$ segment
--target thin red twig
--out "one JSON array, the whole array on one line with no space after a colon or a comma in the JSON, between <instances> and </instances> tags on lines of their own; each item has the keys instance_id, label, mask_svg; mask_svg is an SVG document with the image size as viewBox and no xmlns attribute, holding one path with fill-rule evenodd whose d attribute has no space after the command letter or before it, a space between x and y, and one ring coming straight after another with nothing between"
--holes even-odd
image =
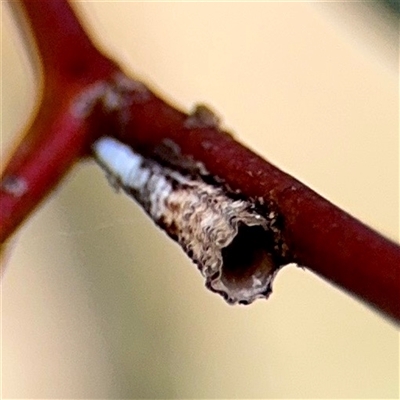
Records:
<instances>
[{"instance_id":1,"label":"thin red twig","mask_svg":"<svg viewBox=\"0 0 400 400\"><path fill-rule=\"evenodd\" d=\"M92 44L82 28L74 13L66 1L51 1L25 0L21 2L29 19L43 63L43 88L42 99L36 117L11 157L9 162L2 174L3 178L0 199L1 216L0 221L0 242L4 241L39 203L57 184L76 161L80 159L90 144L90 129L85 118L74 112L73 103L88 86L111 75L117 68L114 64L100 53Z\"/></svg>"},{"instance_id":2,"label":"thin red twig","mask_svg":"<svg viewBox=\"0 0 400 400\"><path fill-rule=\"evenodd\" d=\"M335 206L295 179L261 158L237 142L229 133L223 132L214 124L209 124L201 118L193 124L193 118L171 106L156 94L139 85L127 99L121 93L121 80L125 79L114 63L99 53L90 41L65 0L42 1L22 0L33 29L44 65L45 83L43 102L34 123L12 157L3 175L3 189L0 193L0 215L1 241L5 241L43 198L58 182L75 161L83 156L100 131L129 145L146 156L158 158L165 152L166 144L173 145L181 154L175 155L182 162L189 159L201 164L231 190L275 210L281 218L281 233L287 262L295 262L311 270L373 306L395 320L400 322L400 247L382 236ZM104 106L104 99L94 105L90 103L90 90L99 82L106 82L123 101L115 110ZM86 92L88 112L77 113L73 111ZM54 43L61 43L64 51L60 51ZM126 85L138 85L136 80ZM178 161L170 159L172 165Z\"/></svg>"}]
</instances>

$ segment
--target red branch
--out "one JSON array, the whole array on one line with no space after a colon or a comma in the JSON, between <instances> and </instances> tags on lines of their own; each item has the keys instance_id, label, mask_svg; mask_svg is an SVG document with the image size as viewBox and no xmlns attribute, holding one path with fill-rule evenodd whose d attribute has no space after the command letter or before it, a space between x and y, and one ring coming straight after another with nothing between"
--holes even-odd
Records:
<instances>
[{"instance_id":1,"label":"red branch","mask_svg":"<svg viewBox=\"0 0 400 400\"><path fill-rule=\"evenodd\" d=\"M148 156L155 156L166 141L176 143L183 157L191 157L194 161L202 163L211 174L219 178L229 187L247 197L269 205L282 217L282 237L288 252L287 260L308 268L378 309L398 322L400 321L400 247L380 235L332 204L298 181L261 158L239 143L229 134L214 127L191 126L187 124L188 115L174 108L152 92L140 101L132 101L122 110L110 112L103 107L96 107L88 119L86 115L77 116L71 110L79 95L96 82L113 80L120 69L93 46L65 0L40 1L22 0L33 29L44 65L45 85L43 101L36 119L14 154L3 174L3 189L0 193L0 239L5 241L43 198L59 181L72 164L82 156L100 131L116 138ZM10 177L26 184L26 193L11 190Z\"/></svg>"},{"instance_id":2,"label":"red branch","mask_svg":"<svg viewBox=\"0 0 400 400\"><path fill-rule=\"evenodd\" d=\"M0 194L0 243L6 239L59 181L76 161L80 159L90 144L90 127L85 119L73 113L72 102L90 85L97 81L108 77L117 70L116 66L96 49L90 41L69 5L66 1L24 0L22 3L30 22L43 63L44 86L41 103L35 119L17 147L3 173L2 190Z\"/></svg>"}]
</instances>

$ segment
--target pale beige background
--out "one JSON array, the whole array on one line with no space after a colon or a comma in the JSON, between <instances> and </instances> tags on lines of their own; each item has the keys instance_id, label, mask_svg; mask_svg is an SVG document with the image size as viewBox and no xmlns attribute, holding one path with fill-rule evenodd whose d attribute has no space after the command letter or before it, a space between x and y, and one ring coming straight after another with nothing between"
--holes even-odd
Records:
<instances>
[{"instance_id":1,"label":"pale beige background","mask_svg":"<svg viewBox=\"0 0 400 400\"><path fill-rule=\"evenodd\" d=\"M199 273L178 247L149 222L141 210L128 199L113 192L96 165L77 167L66 181L19 232L14 241L2 285L2 394L4 398L395 398L399 395L399 335L396 327L364 305L309 272L289 266L279 274L271 299L248 307L229 307L221 298L206 291ZM206 101L216 109L239 139L340 206L393 239L398 240L399 175L398 122L398 40L395 26L367 5L343 3L171 3L89 2L76 4L98 41L129 68L154 84L186 110L196 101ZM2 152L25 123L35 100L35 78L7 5L2 4Z\"/></svg>"}]
</instances>

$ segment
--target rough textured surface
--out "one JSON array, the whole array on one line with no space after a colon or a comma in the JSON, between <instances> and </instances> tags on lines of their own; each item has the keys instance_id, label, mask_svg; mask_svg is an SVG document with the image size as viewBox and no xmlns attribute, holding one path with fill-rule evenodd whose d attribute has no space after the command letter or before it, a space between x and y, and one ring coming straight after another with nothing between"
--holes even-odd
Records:
<instances>
[{"instance_id":1,"label":"rough textured surface","mask_svg":"<svg viewBox=\"0 0 400 400\"><path fill-rule=\"evenodd\" d=\"M222 187L205 183L200 176L188 175L164 166L153 160L144 158L129 147L113 139L105 137L97 141L94 146L95 158L106 171L113 186L122 189L137 200L156 223L170 236L177 241L197 265L205 278L207 287L213 291L220 293L230 303L250 303L258 298L266 297L270 294L273 277L280 266L274 253L277 249L274 240L276 216L274 212L270 212L266 217L258 213L254 204L244 200L231 198Z\"/></svg>"}]
</instances>

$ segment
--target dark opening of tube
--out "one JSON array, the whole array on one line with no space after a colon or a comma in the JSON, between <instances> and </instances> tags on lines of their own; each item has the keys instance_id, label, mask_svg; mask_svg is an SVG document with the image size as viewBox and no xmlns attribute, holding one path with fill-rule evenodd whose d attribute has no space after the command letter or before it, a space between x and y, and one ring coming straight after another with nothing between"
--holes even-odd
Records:
<instances>
[{"instance_id":1,"label":"dark opening of tube","mask_svg":"<svg viewBox=\"0 0 400 400\"><path fill-rule=\"evenodd\" d=\"M263 282L267 280L269 276L275 269L270 253L267 250L271 243L271 235L260 226L249 226L242 224L239 228L238 233L232 242L225 248L221 250L223 261L221 280L226 286L231 288L236 291L242 289L249 289L253 288L254 281L253 276Z\"/></svg>"}]
</instances>

